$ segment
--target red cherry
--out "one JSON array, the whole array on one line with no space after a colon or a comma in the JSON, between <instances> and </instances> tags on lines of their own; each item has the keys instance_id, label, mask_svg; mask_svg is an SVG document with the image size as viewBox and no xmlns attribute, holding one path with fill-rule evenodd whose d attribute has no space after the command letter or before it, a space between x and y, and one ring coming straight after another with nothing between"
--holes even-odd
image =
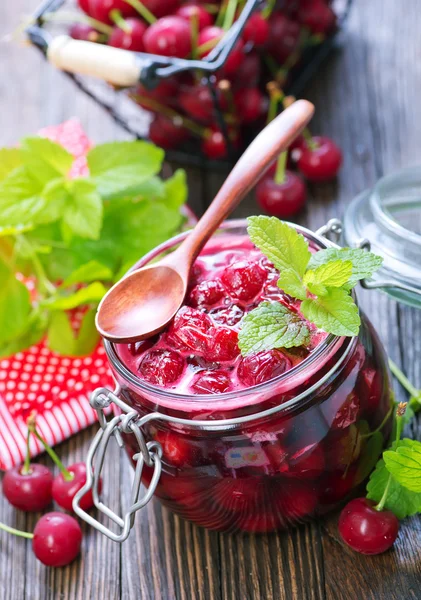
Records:
<instances>
[{"instance_id":1,"label":"red cherry","mask_svg":"<svg viewBox=\"0 0 421 600\"><path fill-rule=\"evenodd\" d=\"M209 316L197 309L186 306L183 306L178 312L168 330L166 337L167 342L174 347L186 351L194 351L197 353L202 353L207 351L208 343L207 333L212 326L212 322Z\"/></svg>"},{"instance_id":2,"label":"red cherry","mask_svg":"<svg viewBox=\"0 0 421 600\"><path fill-rule=\"evenodd\" d=\"M338 471L334 471L330 473L320 481L320 494L319 501L325 505L330 505L335 504L341 501L347 496L349 495L355 484L355 474L356 470L355 466L350 466L345 474L344 470ZM328 462L328 468L332 467Z\"/></svg>"},{"instance_id":3,"label":"red cherry","mask_svg":"<svg viewBox=\"0 0 421 600\"><path fill-rule=\"evenodd\" d=\"M357 383L359 396L362 400L362 409L369 414L375 414L378 408L382 398L383 381L381 371L368 366L363 369Z\"/></svg>"},{"instance_id":4,"label":"red cherry","mask_svg":"<svg viewBox=\"0 0 421 600\"><path fill-rule=\"evenodd\" d=\"M204 307L208 308L215 304L223 298L225 291L224 287L218 279L213 280L207 280L203 281L197 285L190 291L189 302L192 306L199 307Z\"/></svg>"},{"instance_id":5,"label":"red cherry","mask_svg":"<svg viewBox=\"0 0 421 600\"><path fill-rule=\"evenodd\" d=\"M270 31L268 21L264 19L261 13L256 12L251 15L246 24L243 30L242 35L244 42L254 44L254 46L259 47L263 46L268 40Z\"/></svg>"},{"instance_id":6,"label":"red cherry","mask_svg":"<svg viewBox=\"0 0 421 600\"><path fill-rule=\"evenodd\" d=\"M144 51L143 37L147 29L147 27L145 23L139 19L134 18L130 18L125 20L127 27L130 31L126 31L116 26L114 27L112 32L108 41L108 45L118 48L140 52Z\"/></svg>"},{"instance_id":7,"label":"red cherry","mask_svg":"<svg viewBox=\"0 0 421 600\"><path fill-rule=\"evenodd\" d=\"M370 555L379 554L384 552L392 546L397 537L399 529L399 521L395 515L390 511L386 510L379 511L374 508L375 504L374 502L365 498L357 498L349 502L342 511L339 520L339 532L344 542L353 549L360 553Z\"/></svg>"},{"instance_id":8,"label":"red cherry","mask_svg":"<svg viewBox=\"0 0 421 600\"><path fill-rule=\"evenodd\" d=\"M86 7L82 9L90 16L105 23L114 24L109 14L114 10L118 10L124 18L134 16L137 14L135 9L123 0L88 0L82 3Z\"/></svg>"},{"instance_id":9,"label":"red cherry","mask_svg":"<svg viewBox=\"0 0 421 600\"><path fill-rule=\"evenodd\" d=\"M266 97L263 94L259 89L250 87L245 89L240 90L235 94L234 99L235 104L240 120L245 123L251 123L262 117L266 111L267 107Z\"/></svg>"},{"instance_id":10,"label":"red cherry","mask_svg":"<svg viewBox=\"0 0 421 600\"><path fill-rule=\"evenodd\" d=\"M221 279L231 296L243 301L251 301L260 292L266 279L266 271L260 266L258 262L251 262L247 260L241 260L233 263L226 268L221 275Z\"/></svg>"},{"instance_id":11,"label":"red cherry","mask_svg":"<svg viewBox=\"0 0 421 600\"><path fill-rule=\"evenodd\" d=\"M207 137L205 137L202 143L201 147L204 154L208 157L212 159L218 159L225 158L227 154L227 147L224 135L219 129L212 129Z\"/></svg>"},{"instance_id":12,"label":"red cherry","mask_svg":"<svg viewBox=\"0 0 421 600\"><path fill-rule=\"evenodd\" d=\"M231 382L229 375L222 371L204 371L199 373L191 386L192 392L199 394L216 394L225 392L229 389Z\"/></svg>"},{"instance_id":13,"label":"red cherry","mask_svg":"<svg viewBox=\"0 0 421 600\"><path fill-rule=\"evenodd\" d=\"M73 499L76 494L86 483L86 463L75 463L67 468L68 471L73 474L73 480L67 481L61 473L55 477L52 487L52 493L54 501L60 506L66 510L71 511ZM89 491L81 498L80 505L83 510L88 510L94 505L92 491ZM99 490L100 492L102 484L100 482Z\"/></svg>"},{"instance_id":14,"label":"red cherry","mask_svg":"<svg viewBox=\"0 0 421 600\"><path fill-rule=\"evenodd\" d=\"M140 85L136 88L134 98L137 103L147 109L153 111L147 103L142 104L142 97L148 98L156 101L161 104L169 104L170 105L174 103L174 98L178 90L178 84L176 78L167 78L160 81L158 85L152 89L147 89Z\"/></svg>"},{"instance_id":15,"label":"red cherry","mask_svg":"<svg viewBox=\"0 0 421 600\"><path fill-rule=\"evenodd\" d=\"M244 357L240 363L237 371L240 381L245 385L249 387L268 381L282 374L290 368L291 364L288 358L278 350L271 350L262 352Z\"/></svg>"},{"instance_id":16,"label":"red cherry","mask_svg":"<svg viewBox=\"0 0 421 600\"><path fill-rule=\"evenodd\" d=\"M325 460L323 451L320 445L316 444L311 444L292 453L279 444L271 444L265 448L265 452L267 453L274 465L281 474L285 476L296 477L302 479L314 479L318 477L323 473L325 465Z\"/></svg>"},{"instance_id":17,"label":"red cherry","mask_svg":"<svg viewBox=\"0 0 421 600\"><path fill-rule=\"evenodd\" d=\"M313 514L317 506L318 500L318 496L316 490L309 483L291 479L286 482L278 483L278 489L275 495L275 502L286 523L298 521Z\"/></svg>"},{"instance_id":18,"label":"red cherry","mask_svg":"<svg viewBox=\"0 0 421 600\"><path fill-rule=\"evenodd\" d=\"M342 163L342 153L338 146L329 138L320 136L314 136L311 141L315 144L315 148L310 148L308 143L302 148L301 155L297 161L297 165L299 169L306 178L311 181L317 182L330 180L336 177Z\"/></svg>"},{"instance_id":19,"label":"red cherry","mask_svg":"<svg viewBox=\"0 0 421 600\"><path fill-rule=\"evenodd\" d=\"M151 25L147 30L143 39L146 52L158 55L186 58L191 53L191 33L189 24L183 18L176 16L168 16L160 19Z\"/></svg>"},{"instance_id":20,"label":"red cherry","mask_svg":"<svg viewBox=\"0 0 421 600\"><path fill-rule=\"evenodd\" d=\"M188 442L179 435L177 435L171 432L167 432L157 431L155 438L161 444L163 452L163 460L177 467L181 467L186 464L188 464L192 457L193 448Z\"/></svg>"},{"instance_id":21,"label":"red cherry","mask_svg":"<svg viewBox=\"0 0 421 600\"><path fill-rule=\"evenodd\" d=\"M176 10L180 3L180 0L142 0L142 4L156 17L159 18L169 14Z\"/></svg>"},{"instance_id":22,"label":"red cherry","mask_svg":"<svg viewBox=\"0 0 421 600\"><path fill-rule=\"evenodd\" d=\"M23 467L19 466L6 471L2 483L4 495L11 505L18 509L31 512L36 512L44 510L52 501L52 492L53 476L50 470L43 465L35 463L31 463L27 474L22 473Z\"/></svg>"},{"instance_id":23,"label":"red cherry","mask_svg":"<svg viewBox=\"0 0 421 600\"><path fill-rule=\"evenodd\" d=\"M70 27L69 31L69 35L74 39L93 42L98 42L100 38L100 33L89 25L82 23L75 23Z\"/></svg>"},{"instance_id":24,"label":"red cherry","mask_svg":"<svg viewBox=\"0 0 421 600\"><path fill-rule=\"evenodd\" d=\"M226 327L212 327L209 331L209 343L207 357L211 360L220 362L227 361L232 361L239 355L240 351L238 345L238 333L235 331Z\"/></svg>"},{"instance_id":25,"label":"red cherry","mask_svg":"<svg viewBox=\"0 0 421 600\"><path fill-rule=\"evenodd\" d=\"M241 64L234 74L232 78L234 85L242 88L256 86L259 82L261 71L261 64L259 55L255 52L252 52L245 55Z\"/></svg>"},{"instance_id":26,"label":"red cherry","mask_svg":"<svg viewBox=\"0 0 421 600\"><path fill-rule=\"evenodd\" d=\"M240 66L244 58L244 54L243 50L244 46L243 40L239 39L230 53L222 69L224 75L227 76L234 75L236 71ZM219 40L225 35L225 31L219 27L215 26L211 26L203 29L198 36L198 47L202 46L215 39L215 47ZM211 52L212 48L201 52L201 57L207 56Z\"/></svg>"},{"instance_id":27,"label":"red cherry","mask_svg":"<svg viewBox=\"0 0 421 600\"><path fill-rule=\"evenodd\" d=\"M181 17L190 23L192 23L193 19L197 19L198 26L199 32L203 29L212 25L213 21L212 17L209 12L206 11L204 7L196 4L185 4L177 10L175 14Z\"/></svg>"},{"instance_id":28,"label":"red cherry","mask_svg":"<svg viewBox=\"0 0 421 600\"><path fill-rule=\"evenodd\" d=\"M180 105L189 117L190 116L202 122L207 122L211 120L214 114L214 102L210 91L207 85L200 84L192 86L180 92L178 100Z\"/></svg>"},{"instance_id":29,"label":"red cherry","mask_svg":"<svg viewBox=\"0 0 421 600\"><path fill-rule=\"evenodd\" d=\"M173 350L158 349L147 352L143 357L138 368L139 373L143 379L155 385L165 386L174 383L182 374L184 367L184 360L182 356Z\"/></svg>"},{"instance_id":30,"label":"red cherry","mask_svg":"<svg viewBox=\"0 0 421 600\"><path fill-rule=\"evenodd\" d=\"M283 183L276 183L274 179L270 177L265 177L256 185L256 196L258 204L266 213L282 218L287 218L297 213L304 207L306 200L306 189L304 184L300 178L291 171L286 170Z\"/></svg>"},{"instance_id":31,"label":"red cherry","mask_svg":"<svg viewBox=\"0 0 421 600\"><path fill-rule=\"evenodd\" d=\"M90 0L78 0L78 2L79 8L87 14L89 14L89 10Z\"/></svg>"},{"instance_id":32,"label":"red cherry","mask_svg":"<svg viewBox=\"0 0 421 600\"><path fill-rule=\"evenodd\" d=\"M360 400L354 392L344 395L344 391L340 389L329 398L321 404L321 409L324 416L331 429L345 429L358 420L361 411L360 404Z\"/></svg>"},{"instance_id":33,"label":"red cherry","mask_svg":"<svg viewBox=\"0 0 421 600\"><path fill-rule=\"evenodd\" d=\"M77 521L69 515L58 512L51 512L42 516L35 526L32 544L33 550L35 555L44 565L52 567L62 567L72 562L79 555L82 538L82 531Z\"/></svg>"},{"instance_id":34,"label":"red cherry","mask_svg":"<svg viewBox=\"0 0 421 600\"><path fill-rule=\"evenodd\" d=\"M302 25L309 28L313 34L325 34L330 32L335 28L336 22L336 15L330 6L323 0L304 0L300 5L299 11L297 13L297 19Z\"/></svg>"},{"instance_id":35,"label":"red cherry","mask_svg":"<svg viewBox=\"0 0 421 600\"><path fill-rule=\"evenodd\" d=\"M170 149L178 147L179 145L189 137L189 132L183 125L180 118L179 122L177 118L171 119L163 115L156 114L150 124L149 129L149 140L164 149Z\"/></svg>"},{"instance_id":36,"label":"red cherry","mask_svg":"<svg viewBox=\"0 0 421 600\"><path fill-rule=\"evenodd\" d=\"M267 46L269 51L280 64L282 65L297 48L300 40L301 29L299 24L297 22L290 19L283 14L278 12L270 16L270 34Z\"/></svg>"}]
</instances>

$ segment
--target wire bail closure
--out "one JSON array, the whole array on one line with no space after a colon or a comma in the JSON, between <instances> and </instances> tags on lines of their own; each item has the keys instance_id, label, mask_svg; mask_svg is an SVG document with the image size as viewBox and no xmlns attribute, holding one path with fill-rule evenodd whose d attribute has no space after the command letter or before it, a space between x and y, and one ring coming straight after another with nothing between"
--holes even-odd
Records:
<instances>
[{"instance_id":1,"label":"wire bail closure","mask_svg":"<svg viewBox=\"0 0 421 600\"><path fill-rule=\"evenodd\" d=\"M126 540L134 523L136 512L147 504L153 496L160 477L162 466L161 462L162 448L158 442L154 441L146 442L136 420L139 415L117 397L118 387L115 394L106 388L99 388L91 394L90 404L97 411L101 427L97 433L89 449L86 460L87 472L87 479L85 484L76 494L73 501L73 509L77 515L90 525L112 540L120 543ZM103 503L100 499L99 485L106 452L111 438L115 437L119 447L123 447L122 433L134 435L139 447L139 452L132 457L136 464L131 494L131 504L121 517ZM116 533L95 519L81 507L80 503L84 495L92 490L94 504L97 509L119 526L120 532ZM153 467L153 474L147 492L140 498L142 470L145 464L149 467ZM121 414L115 416L108 421L103 411L114 402L122 410Z\"/></svg>"}]
</instances>

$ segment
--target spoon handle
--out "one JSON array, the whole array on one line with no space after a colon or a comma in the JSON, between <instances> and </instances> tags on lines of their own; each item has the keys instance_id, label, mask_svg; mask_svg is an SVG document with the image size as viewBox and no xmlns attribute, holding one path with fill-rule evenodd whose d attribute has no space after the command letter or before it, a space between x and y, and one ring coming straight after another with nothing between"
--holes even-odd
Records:
<instances>
[{"instance_id":1,"label":"spoon handle","mask_svg":"<svg viewBox=\"0 0 421 600\"><path fill-rule=\"evenodd\" d=\"M238 161L232 170L209 207L186 240L172 256L179 263L180 254L186 259L186 263L190 266L206 242L218 227L230 214L245 196L249 192L280 153L287 149L291 143L307 125L314 113L314 106L306 100L298 100L287 108L264 128L252 142Z\"/></svg>"}]
</instances>

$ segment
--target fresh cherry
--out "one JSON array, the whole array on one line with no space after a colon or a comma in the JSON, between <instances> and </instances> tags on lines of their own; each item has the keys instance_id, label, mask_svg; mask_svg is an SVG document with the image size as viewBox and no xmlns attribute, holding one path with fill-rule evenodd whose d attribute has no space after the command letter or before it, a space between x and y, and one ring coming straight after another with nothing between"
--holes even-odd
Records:
<instances>
[{"instance_id":1,"label":"fresh cherry","mask_svg":"<svg viewBox=\"0 0 421 600\"><path fill-rule=\"evenodd\" d=\"M153 110L147 100L150 99L154 100L159 103L165 105L172 105L178 90L178 84L176 78L167 78L160 81L157 86L151 89L148 89L141 85L138 86L135 91L134 98L137 103L148 110ZM142 98L146 99L146 102L142 103Z\"/></svg>"},{"instance_id":2,"label":"fresh cherry","mask_svg":"<svg viewBox=\"0 0 421 600\"><path fill-rule=\"evenodd\" d=\"M184 126L181 119L179 121L177 118L171 119L163 115L157 114L154 117L149 126L149 139L157 145L165 149L170 149L178 147L179 145L189 137L189 132Z\"/></svg>"},{"instance_id":3,"label":"fresh cherry","mask_svg":"<svg viewBox=\"0 0 421 600\"><path fill-rule=\"evenodd\" d=\"M201 147L202 151L208 158L215 159L221 159L226 157L228 152L227 144L223 132L219 129L215 128L211 128L203 139Z\"/></svg>"},{"instance_id":4,"label":"fresh cherry","mask_svg":"<svg viewBox=\"0 0 421 600\"><path fill-rule=\"evenodd\" d=\"M301 154L297 162L297 166L301 172L308 180L316 182L327 181L336 177L342 163L342 153L338 146L328 137L320 136L314 136L310 142L306 142L305 146L301 150Z\"/></svg>"},{"instance_id":5,"label":"fresh cherry","mask_svg":"<svg viewBox=\"0 0 421 600\"><path fill-rule=\"evenodd\" d=\"M293 172L286 170L284 176L284 182L278 183L271 177L265 177L256 185L256 197L259 205L266 213L282 218L287 218L297 213L304 207L306 200L306 189L304 184L300 178Z\"/></svg>"},{"instance_id":6,"label":"fresh cherry","mask_svg":"<svg viewBox=\"0 0 421 600\"><path fill-rule=\"evenodd\" d=\"M244 260L240 260L232 263L223 272L221 276L222 282L232 297L236 298L242 301L250 301L260 292L266 279L266 272L258 262L252 262Z\"/></svg>"},{"instance_id":7,"label":"fresh cherry","mask_svg":"<svg viewBox=\"0 0 421 600\"><path fill-rule=\"evenodd\" d=\"M127 31L117 26L114 27L112 32L108 41L108 45L118 48L140 52L144 51L143 37L147 29L147 25L139 19L135 18L130 18L125 20Z\"/></svg>"},{"instance_id":8,"label":"fresh cherry","mask_svg":"<svg viewBox=\"0 0 421 600\"><path fill-rule=\"evenodd\" d=\"M234 99L235 104L240 120L245 123L252 123L262 117L266 111L267 107L266 99L262 92L257 88L252 87L240 90L235 94Z\"/></svg>"},{"instance_id":9,"label":"fresh cherry","mask_svg":"<svg viewBox=\"0 0 421 600\"><path fill-rule=\"evenodd\" d=\"M183 5L177 10L175 14L181 17L190 23L192 23L195 18L197 21L199 32L203 29L212 25L213 21L212 17L209 12L205 10L205 8L197 4L188 3Z\"/></svg>"},{"instance_id":10,"label":"fresh cherry","mask_svg":"<svg viewBox=\"0 0 421 600\"><path fill-rule=\"evenodd\" d=\"M108 24L113 24L111 16L111 11L119 11L119 12L123 18L136 16L136 10L124 0L86 0L84 1L78 0L81 7L87 14L93 18Z\"/></svg>"},{"instance_id":11,"label":"fresh cherry","mask_svg":"<svg viewBox=\"0 0 421 600\"><path fill-rule=\"evenodd\" d=\"M208 86L204 84L198 84L196 85L190 86L180 92L178 99L180 105L187 115L203 122L209 122L212 118L214 114L214 101Z\"/></svg>"},{"instance_id":12,"label":"fresh cherry","mask_svg":"<svg viewBox=\"0 0 421 600\"><path fill-rule=\"evenodd\" d=\"M178 16L166 16L153 23L147 30L143 38L143 40L146 52L158 55L186 58L191 53L191 33L189 23L184 19Z\"/></svg>"},{"instance_id":13,"label":"fresh cherry","mask_svg":"<svg viewBox=\"0 0 421 600\"><path fill-rule=\"evenodd\" d=\"M278 62L282 65L288 58L298 47L300 39L301 30L300 26L297 22L290 19L282 13L278 12L272 15L270 19L270 34L267 46L269 51Z\"/></svg>"},{"instance_id":14,"label":"fresh cherry","mask_svg":"<svg viewBox=\"0 0 421 600\"><path fill-rule=\"evenodd\" d=\"M335 28L336 22L336 15L330 6L323 0L305 0L301 2L299 10L297 13L297 19L301 24L311 30L312 34L326 34L330 32Z\"/></svg>"},{"instance_id":15,"label":"fresh cherry","mask_svg":"<svg viewBox=\"0 0 421 600\"><path fill-rule=\"evenodd\" d=\"M244 59L244 54L243 50L244 46L244 42L240 39L239 39L230 53L222 69L224 75L227 76L234 75L236 71L240 66ZM219 27L215 26L211 26L203 29L198 36L198 46L200 51L200 47L206 45L210 42L215 41L215 47L221 38L225 35L225 31ZM207 56L213 48L211 48L200 52L201 58Z\"/></svg>"},{"instance_id":16,"label":"fresh cherry","mask_svg":"<svg viewBox=\"0 0 421 600\"><path fill-rule=\"evenodd\" d=\"M180 0L142 0L142 3L154 16L159 18L168 15L177 9L179 4L180 4Z\"/></svg>"},{"instance_id":17,"label":"fresh cherry","mask_svg":"<svg viewBox=\"0 0 421 600\"><path fill-rule=\"evenodd\" d=\"M353 549L358 552L364 554L371 555L383 553L391 547L395 541L397 537L399 529L399 522L397 518L391 511L385 510L376 510L374 502L365 498L357 498L349 502L342 511L339 520L339 532L344 542Z\"/></svg>"},{"instance_id":18,"label":"fresh cherry","mask_svg":"<svg viewBox=\"0 0 421 600\"><path fill-rule=\"evenodd\" d=\"M260 47L264 46L267 41L269 37L270 31L268 21L263 17L261 13L256 12L251 15L246 24L243 30L242 37L245 43L252 43L255 47Z\"/></svg>"},{"instance_id":19,"label":"fresh cherry","mask_svg":"<svg viewBox=\"0 0 421 600\"><path fill-rule=\"evenodd\" d=\"M98 42L101 38L101 34L91 26L87 24L81 23L74 23L69 30L69 35L74 39L93 42Z\"/></svg>"},{"instance_id":20,"label":"fresh cherry","mask_svg":"<svg viewBox=\"0 0 421 600\"><path fill-rule=\"evenodd\" d=\"M164 386L175 382L182 374L184 367L184 360L182 356L173 350L159 349L147 352L143 357L138 368L139 373L143 379L155 385L159 385Z\"/></svg>"},{"instance_id":21,"label":"fresh cherry","mask_svg":"<svg viewBox=\"0 0 421 600\"><path fill-rule=\"evenodd\" d=\"M250 52L244 56L244 58L241 64L235 72L233 78L233 84L237 87L243 88L257 85L260 79L261 69L260 56L255 52Z\"/></svg>"},{"instance_id":22,"label":"fresh cherry","mask_svg":"<svg viewBox=\"0 0 421 600\"><path fill-rule=\"evenodd\" d=\"M282 374L290 368L291 364L289 360L283 353L278 350L271 350L245 356L240 362L237 373L240 380L243 384L249 387L268 381Z\"/></svg>"},{"instance_id":23,"label":"fresh cherry","mask_svg":"<svg viewBox=\"0 0 421 600\"><path fill-rule=\"evenodd\" d=\"M58 512L53 512L43 515L37 523L34 530L34 535L32 543L34 554L44 565L52 567L62 567L71 563L79 555L82 538L82 531L77 521L69 515Z\"/></svg>"},{"instance_id":24,"label":"fresh cherry","mask_svg":"<svg viewBox=\"0 0 421 600\"><path fill-rule=\"evenodd\" d=\"M6 472L2 482L4 495L11 505L20 510L32 512L36 512L44 510L52 501L52 494L53 476L50 470L43 465L35 463L30 463L25 474L24 467L20 466L12 468Z\"/></svg>"},{"instance_id":25,"label":"fresh cherry","mask_svg":"<svg viewBox=\"0 0 421 600\"><path fill-rule=\"evenodd\" d=\"M191 387L193 392L199 394L219 394L228 391L231 384L230 378L228 374L222 371L212 371L201 371L196 377Z\"/></svg>"},{"instance_id":26,"label":"fresh cherry","mask_svg":"<svg viewBox=\"0 0 421 600\"><path fill-rule=\"evenodd\" d=\"M85 463L76 463L68 467L67 466L67 471L72 475L72 479L67 479L63 473L58 474L53 481L52 490L53 499L58 505L66 510L71 511L73 499L76 494L86 483L86 467ZM94 504L91 490L84 495L80 501L80 505L83 510L89 510ZM98 489L101 491L101 481Z\"/></svg>"}]
</instances>

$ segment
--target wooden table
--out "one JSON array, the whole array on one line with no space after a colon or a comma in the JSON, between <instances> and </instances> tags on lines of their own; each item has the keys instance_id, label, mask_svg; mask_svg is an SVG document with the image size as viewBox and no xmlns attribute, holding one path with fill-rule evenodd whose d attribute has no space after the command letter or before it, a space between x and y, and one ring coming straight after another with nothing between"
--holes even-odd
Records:
<instances>
[{"instance_id":1,"label":"wooden table","mask_svg":"<svg viewBox=\"0 0 421 600\"><path fill-rule=\"evenodd\" d=\"M398 600L421 599L421 520L417 517L404 522L394 550L377 557L361 557L343 546L337 535L337 514L286 533L249 537L208 532L181 520L153 501L139 516L129 540L121 546L86 528L82 559L62 570L48 570L35 560L27 543L10 536L0 535L0 599L5 600L87 600L118 599L191 600L279 600ZM308 207L300 222L316 229L332 217L339 217L353 196L374 183L378 177L401 167L420 162L421 114L421 12L418 0L355 0L345 45L329 62L308 89L307 96L318 108L312 127L314 131L333 136L344 150L345 162L338 183L311 187ZM127 137L93 102L85 97L63 76L47 66L36 51L1 43L0 138L2 145L15 143L21 136L77 114L95 142ZM377 328L392 358L401 365L416 386L421 387L421 311L400 306L377 292L360 293L361 303ZM130 473L128 459L115 448L106 469L106 501L114 506L127 505ZM189 171L191 205L199 211L219 187L222 177L193 170ZM37 5L37 0L15 0L2 3L0 37L11 29ZM59 447L59 453L71 460L82 460L96 428L88 429ZM31 531L36 518L14 512L0 497L0 521ZM255 213L257 209L252 197L239 208L238 215ZM397 387L398 398L406 398ZM416 423L411 434L417 434Z\"/></svg>"}]
</instances>

